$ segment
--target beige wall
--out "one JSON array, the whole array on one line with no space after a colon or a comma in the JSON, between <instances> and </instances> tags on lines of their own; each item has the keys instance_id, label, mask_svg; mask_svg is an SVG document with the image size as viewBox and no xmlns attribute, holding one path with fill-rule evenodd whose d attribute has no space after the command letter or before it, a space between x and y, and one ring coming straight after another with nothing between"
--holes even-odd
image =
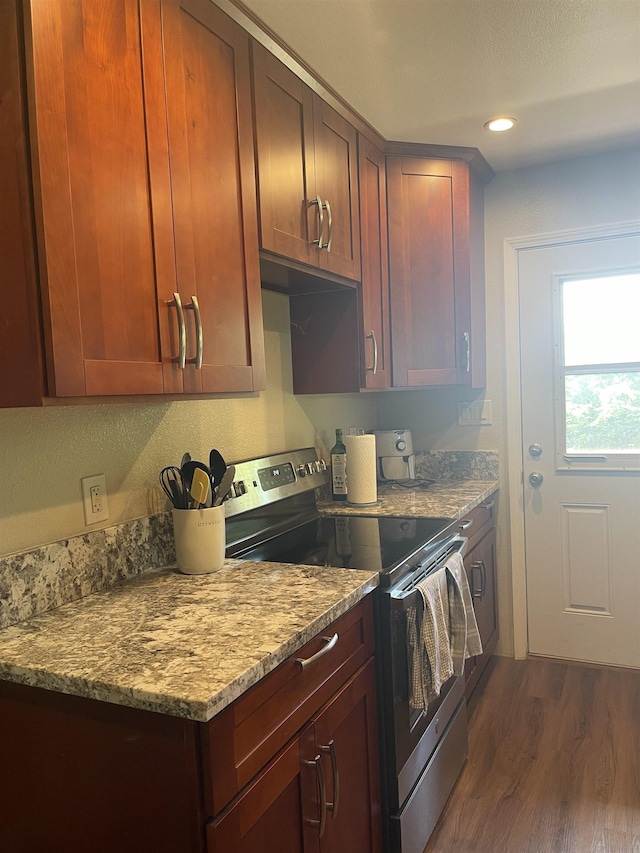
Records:
<instances>
[{"instance_id":1,"label":"beige wall","mask_svg":"<svg viewBox=\"0 0 640 853\"><path fill-rule=\"evenodd\" d=\"M333 444L335 426L360 425L368 429L376 426L376 399L370 395L295 397L292 392L288 299L284 296L263 291L267 369L267 391L255 395L205 401L109 405L0 410L0 556L155 512L165 505L157 483L158 472L164 465L177 463L186 449L196 458L207 458L210 448L215 445L229 461L312 444L323 452ZM98 473L105 473L110 517L104 525L85 526L81 499L80 478Z\"/></svg>"}]
</instances>

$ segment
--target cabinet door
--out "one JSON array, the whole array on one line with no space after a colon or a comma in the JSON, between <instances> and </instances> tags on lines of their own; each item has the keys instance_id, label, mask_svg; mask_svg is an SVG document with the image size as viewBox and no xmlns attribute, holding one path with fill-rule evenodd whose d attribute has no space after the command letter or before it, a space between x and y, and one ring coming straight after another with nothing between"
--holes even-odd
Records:
<instances>
[{"instance_id":1,"label":"cabinet door","mask_svg":"<svg viewBox=\"0 0 640 853\"><path fill-rule=\"evenodd\" d=\"M194 308L186 312L189 363L184 376L185 392L247 391L265 388L261 299L259 269L248 45L248 35L208 0L162 0L162 30L169 156L177 280L183 303ZM201 370L196 363L199 313L201 324L202 356Z\"/></svg>"},{"instance_id":2,"label":"cabinet door","mask_svg":"<svg viewBox=\"0 0 640 853\"><path fill-rule=\"evenodd\" d=\"M162 393L165 389L159 336L143 91L143 64L138 4L122 0L74 2L53 0L49 3L25 3L33 163L41 288L45 325L49 394L59 396Z\"/></svg>"},{"instance_id":3,"label":"cabinet door","mask_svg":"<svg viewBox=\"0 0 640 853\"><path fill-rule=\"evenodd\" d=\"M278 255L315 266L319 266L318 247L320 213L316 198L312 92L295 74L255 41L252 45L257 164L259 199L261 248Z\"/></svg>"},{"instance_id":4,"label":"cabinet door","mask_svg":"<svg viewBox=\"0 0 640 853\"><path fill-rule=\"evenodd\" d=\"M468 660L465 667L466 695L470 695L495 649L498 636L496 590L496 539L495 528L492 528L465 557L465 566L484 654Z\"/></svg>"},{"instance_id":5,"label":"cabinet door","mask_svg":"<svg viewBox=\"0 0 640 853\"><path fill-rule=\"evenodd\" d=\"M375 670L374 659L370 661L347 683L314 721L313 734L315 741L315 752L322 760L327 812L324 830L320 838L320 850L324 853L378 853L381 849L381 830L378 747L376 715Z\"/></svg>"},{"instance_id":6,"label":"cabinet door","mask_svg":"<svg viewBox=\"0 0 640 853\"><path fill-rule=\"evenodd\" d=\"M303 853L303 811L312 809L310 803L304 803L303 776L309 776L308 787L311 792L313 767L304 764L300 751L300 739L296 738L289 746L284 749L220 818L209 822L206 829L208 853Z\"/></svg>"},{"instance_id":7,"label":"cabinet door","mask_svg":"<svg viewBox=\"0 0 640 853\"><path fill-rule=\"evenodd\" d=\"M320 265L327 270L353 280L360 280L360 243L358 205L357 136L354 128L323 100L314 94L313 100L316 186L324 208L324 247L320 253Z\"/></svg>"},{"instance_id":8,"label":"cabinet door","mask_svg":"<svg viewBox=\"0 0 640 853\"><path fill-rule=\"evenodd\" d=\"M466 383L470 368L471 340L470 315L468 167L464 162L393 156L387 158L390 276L392 327L393 384L397 386L422 386Z\"/></svg>"},{"instance_id":9,"label":"cabinet door","mask_svg":"<svg viewBox=\"0 0 640 853\"><path fill-rule=\"evenodd\" d=\"M361 243L361 297L363 346L362 387L379 389L386 388L391 384L389 334L389 309L386 184L384 155L363 136L359 136L358 146Z\"/></svg>"}]
</instances>

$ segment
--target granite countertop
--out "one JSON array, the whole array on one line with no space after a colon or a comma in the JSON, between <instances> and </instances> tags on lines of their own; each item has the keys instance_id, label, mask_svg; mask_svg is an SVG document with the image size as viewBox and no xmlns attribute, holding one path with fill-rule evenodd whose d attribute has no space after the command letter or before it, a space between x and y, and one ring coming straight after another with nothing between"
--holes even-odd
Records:
<instances>
[{"instance_id":1,"label":"granite countertop","mask_svg":"<svg viewBox=\"0 0 640 853\"><path fill-rule=\"evenodd\" d=\"M146 572L138 577L0 631L0 679L201 721L207 721L364 597L379 583L376 572L228 560L220 571L191 577L171 568Z\"/></svg>"},{"instance_id":2,"label":"granite countertop","mask_svg":"<svg viewBox=\"0 0 640 853\"><path fill-rule=\"evenodd\" d=\"M378 501L372 505L352 505L347 502L331 501L322 501L318 503L318 510L324 514L412 517L444 517L454 519L462 518L465 514L491 496L499 487L498 480L439 480L423 488L406 488L400 485L378 484Z\"/></svg>"},{"instance_id":3,"label":"granite countertop","mask_svg":"<svg viewBox=\"0 0 640 853\"><path fill-rule=\"evenodd\" d=\"M198 576L183 575L173 568L153 570L0 630L0 679L201 721L211 718L355 604L379 583L376 571L228 560L220 571ZM497 480L440 480L424 489L387 485L379 486L379 500L373 506L357 506L331 501L318 502L320 513L349 515L460 518L499 489Z\"/></svg>"}]
</instances>

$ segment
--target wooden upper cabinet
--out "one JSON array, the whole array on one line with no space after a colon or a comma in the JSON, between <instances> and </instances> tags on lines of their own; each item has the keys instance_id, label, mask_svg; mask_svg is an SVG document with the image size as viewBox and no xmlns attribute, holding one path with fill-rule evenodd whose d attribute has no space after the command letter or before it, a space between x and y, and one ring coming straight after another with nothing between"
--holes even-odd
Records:
<instances>
[{"instance_id":1,"label":"wooden upper cabinet","mask_svg":"<svg viewBox=\"0 0 640 853\"><path fill-rule=\"evenodd\" d=\"M257 42L253 42L254 111L256 126L259 209L261 248L284 259L305 264L354 280L360 278L360 269L356 142L356 131L344 118L314 93L288 68Z\"/></svg>"},{"instance_id":2,"label":"wooden upper cabinet","mask_svg":"<svg viewBox=\"0 0 640 853\"><path fill-rule=\"evenodd\" d=\"M385 158L381 151L360 134L358 143L362 273L361 278L362 353L361 384L364 389L385 389L391 385L389 316L389 296L386 183Z\"/></svg>"},{"instance_id":3,"label":"wooden upper cabinet","mask_svg":"<svg viewBox=\"0 0 640 853\"><path fill-rule=\"evenodd\" d=\"M475 263L475 251L481 252L481 238L472 233L473 212L481 203L481 191L474 181L467 162L390 155L387 159L390 287L392 337L393 385L398 386L422 386L463 384L478 387L484 383L484 340L480 326L484 324L484 304L480 297L482 270L474 270L475 281L472 295L472 267Z\"/></svg>"},{"instance_id":4,"label":"wooden upper cabinet","mask_svg":"<svg viewBox=\"0 0 640 853\"><path fill-rule=\"evenodd\" d=\"M2 239L2 256L17 276L1 288L20 288L28 294L26 317L22 297L12 310L9 340L31 339L29 362L17 365L19 346L3 354L1 405L40 404L44 398L251 391L265 387L248 35L207 0L94 0L30 2L3 7L5 50L0 58L0 82L12 96L0 108L0 122L12 133L12 157L0 166L0 184L6 193L17 251ZM13 395L11 376L27 378L32 390ZM174 298L176 292L185 310L182 330ZM38 259L37 273L32 262L19 265L19 255ZM37 343L42 339L46 370L33 367L44 357ZM15 11L24 4L24 31ZM202 365L195 364L201 339ZM184 341L185 366L178 363Z\"/></svg>"},{"instance_id":5,"label":"wooden upper cabinet","mask_svg":"<svg viewBox=\"0 0 640 853\"><path fill-rule=\"evenodd\" d=\"M167 131L151 142L159 149L168 137L169 169L177 286L182 298L187 334L187 366L184 376L184 391L195 392L251 391L265 388L264 353L259 263L248 35L208 0L163 0L161 36L167 123ZM202 353L202 367L197 367L198 346ZM164 292L165 303L172 295Z\"/></svg>"},{"instance_id":6,"label":"wooden upper cabinet","mask_svg":"<svg viewBox=\"0 0 640 853\"><path fill-rule=\"evenodd\" d=\"M45 319L44 328L50 396L79 396L109 394L162 393L164 389L155 288L152 216L150 206L140 25L138 5L122 0L71 3L62 0L25 4L31 129L40 284Z\"/></svg>"}]
</instances>

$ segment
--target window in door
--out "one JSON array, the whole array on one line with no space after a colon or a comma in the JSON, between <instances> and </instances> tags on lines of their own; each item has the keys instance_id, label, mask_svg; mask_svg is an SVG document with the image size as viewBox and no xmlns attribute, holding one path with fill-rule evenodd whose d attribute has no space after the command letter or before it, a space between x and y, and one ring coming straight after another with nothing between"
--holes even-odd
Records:
<instances>
[{"instance_id":1,"label":"window in door","mask_svg":"<svg viewBox=\"0 0 640 853\"><path fill-rule=\"evenodd\" d=\"M558 469L597 468L612 470L640 469L640 272L626 272L595 277L569 278L558 277L556 284L558 324L557 366L556 377L558 392L557 446Z\"/></svg>"}]
</instances>

